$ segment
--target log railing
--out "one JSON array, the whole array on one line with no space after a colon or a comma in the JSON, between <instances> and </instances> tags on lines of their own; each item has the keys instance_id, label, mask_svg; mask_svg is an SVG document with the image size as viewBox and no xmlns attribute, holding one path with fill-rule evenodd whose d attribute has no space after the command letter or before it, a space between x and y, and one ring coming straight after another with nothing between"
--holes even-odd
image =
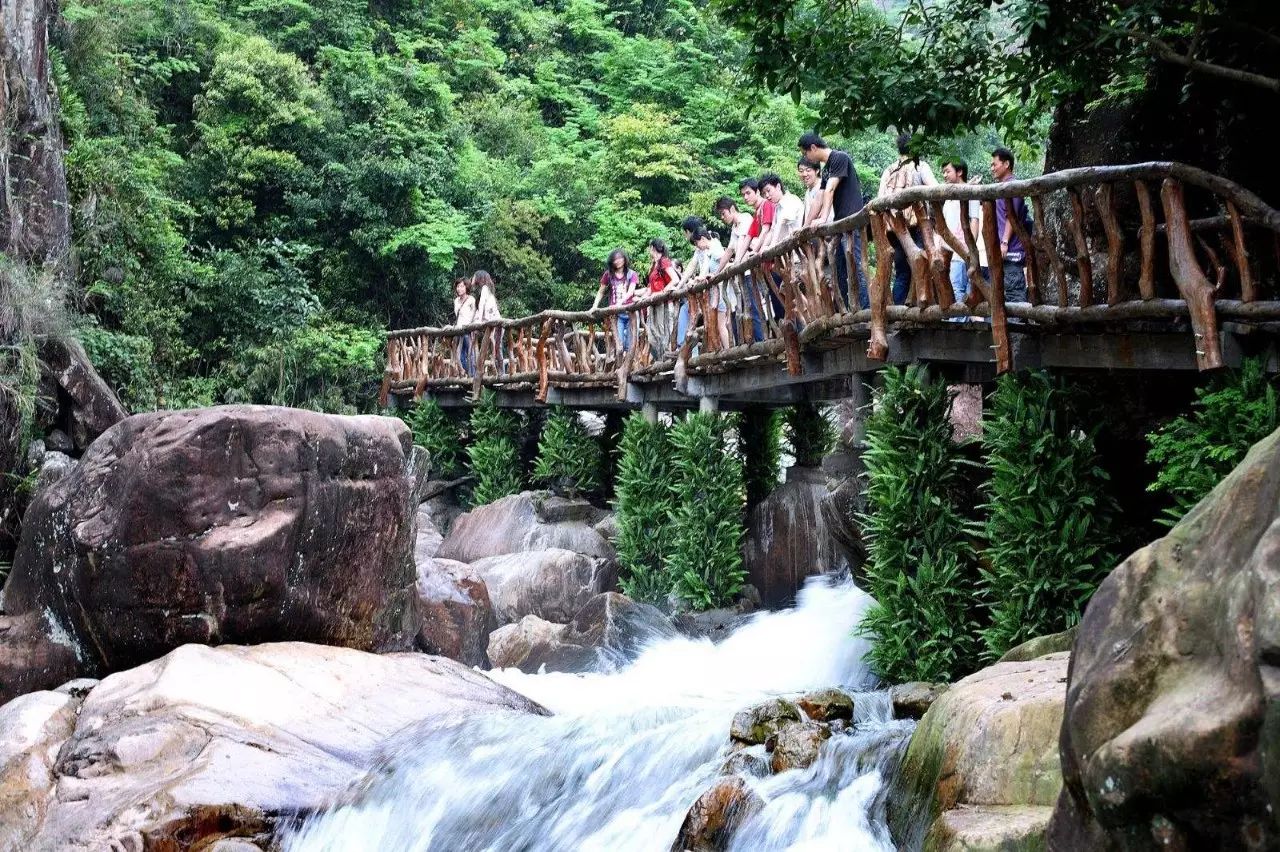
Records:
<instances>
[{"instance_id":1,"label":"log railing","mask_svg":"<svg viewBox=\"0 0 1280 852\"><path fill-rule=\"evenodd\" d=\"M870 360L886 359L889 323L941 324L946 320L976 315L990 322L997 372L1012 369L1009 321L1051 326L1097 324L1137 319L1189 318L1199 369L1220 367L1219 316L1245 320L1280 319L1272 278L1260 274L1255 257L1270 257L1280 264L1280 213L1237 183L1179 163L1153 163L1077 168L999 184L914 187L873 201L854 216L800 232L762 254L749 256L706 281L648 296L629 305L576 312L549 310L530 316L459 327L405 329L389 333L382 399L393 389L420 394L432 387L530 386L543 401L550 387L616 386L621 399L629 381L651 380L672 370L678 387L691 372L728 369L732 362L761 357L777 359L794 375L802 370L801 347L828 338L865 336ZM1006 303L996 202L1017 197L1029 202L1030 226L1013 217L1016 234L1025 247L1029 302ZM960 240L944 225L942 209L946 200L981 202L983 228L977 237L966 227ZM896 235L906 250L912 279L906 305L891 305L891 234ZM954 305L946 254L968 260L969 297ZM904 213L912 211L921 241L912 240ZM979 273L979 238L986 250L988 277ZM688 336L677 340L680 313L687 312ZM866 281L869 305L859 304L859 277ZM631 346L622 346L621 322L629 323ZM1095 260L1104 261L1104 280L1097 279Z\"/></svg>"}]
</instances>

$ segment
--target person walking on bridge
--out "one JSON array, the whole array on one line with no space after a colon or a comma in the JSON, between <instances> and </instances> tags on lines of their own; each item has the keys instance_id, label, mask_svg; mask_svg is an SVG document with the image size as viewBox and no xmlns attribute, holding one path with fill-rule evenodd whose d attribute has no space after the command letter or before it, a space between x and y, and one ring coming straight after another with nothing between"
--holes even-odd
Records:
<instances>
[{"instance_id":1,"label":"person walking on bridge","mask_svg":"<svg viewBox=\"0 0 1280 852\"><path fill-rule=\"evenodd\" d=\"M920 157L912 151L912 133L902 133L896 139L899 156L896 163L886 168L882 174L877 197L882 198L916 186L935 185L937 181L927 163L922 163ZM894 276L892 294L894 304L905 304L911 288L911 267L906 250L895 231L890 229L888 239L893 249ZM917 247L921 247L921 231L913 209L895 211L895 215L905 222L909 237Z\"/></svg>"},{"instance_id":2,"label":"person walking on bridge","mask_svg":"<svg viewBox=\"0 0 1280 852\"><path fill-rule=\"evenodd\" d=\"M476 299L471 295L469 279L463 277L455 280L455 297L454 302L455 326L462 327L472 324L475 320L477 312ZM469 375L473 375L474 371L471 364L471 334L466 334L459 338L458 358L463 370Z\"/></svg>"},{"instance_id":3,"label":"person walking on bridge","mask_svg":"<svg viewBox=\"0 0 1280 852\"><path fill-rule=\"evenodd\" d=\"M1029 232L1030 224L1025 200L1021 197L1006 199L997 199L995 203L997 233L1000 240L1000 251L1003 258L1003 281L1005 302L1028 302L1028 286L1025 272L1026 250L1013 227L1014 216ZM1001 183L1014 180L1014 154L1008 148L1000 147L993 151L991 161L991 172L996 181Z\"/></svg>"},{"instance_id":4,"label":"person walking on bridge","mask_svg":"<svg viewBox=\"0 0 1280 852\"><path fill-rule=\"evenodd\" d=\"M496 286L492 277L487 271L479 270L472 277L472 289L479 291L474 321L484 323L501 320L502 316L496 298ZM484 352L484 341L492 342L491 349L494 358L495 372L501 375L504 371L505 355L505 343L503 330L500 326L482 333L481 355L479 367L483 372Z\"/></svg>"},{"instance_id":5,"label":"person walking on bridge","mask_svg":"<svg viewBox=\"0 0 1280 852\"><path fill-rule=\"evenodd\" d=\"M647 279L647 294L652 295L658 294L679 283L676 267L670 256L665 241L656 238L649 241L649 249L651 264ZM666 352L670 344L671 330L671 303L662 303L648 308L649 343L654 355L658 357Z\"/></svg>"},{"instance_id":6,"label":"person walking on bridge","mask_svg":"<svg viewBox=\"0 0 1280 852\"><path fill-rule=\"evenodd\" d=\"M976 200L964 201L952 199L943 203L943 215L945 226L962 246L967 246L965 231L966 227L980 246L982 242L980 229L981 204ZM961 303L965 301L969 290L968 265L963 255L953 253L950 262L950 280L955 301ZM968 183L969 179L967 162L960 159L953 159L943 163L943 178L948 185L962 185ZM939 249L949 250L939 237Z\"/></svg>"},{"instance_id":7,"label":"person walking on bridge","mask_svg":"<svg viewBox=\"0 0 1280 852\"><path fill-rule=\"evenodd\" d=\"M609 307L625 306L633 302L639 283L638 274L632 269L630 257L623 248L615 248L608 257L606 268L600 279L600 285L591 309L596 311L607 294ZM630 316L625 313L614 314L620 351L625 352L630 348Z\"/></svg>"},{"instance_id":8,"label":"person walking on bridge","mask_svg":"<svg viewBox=\"0 0 1280 852\"><path fill-rule=\"evenodd\" d=\"M831 149L823 138L816 133L810 132L799 137L798 148L807 161L822 165L823 206L819 216L829 216L834 220L845 219L861 211L864 205L860 183L851 158L845 151ZM866 279L861 265L862 251L861 228L841 235L835 252L837 285L844 304L853 309L853 304L850 300L849 271L845 251L847 246L851 256L858 287L858 304L862 307L870 307Z\"/></svg>"}]
</instances>

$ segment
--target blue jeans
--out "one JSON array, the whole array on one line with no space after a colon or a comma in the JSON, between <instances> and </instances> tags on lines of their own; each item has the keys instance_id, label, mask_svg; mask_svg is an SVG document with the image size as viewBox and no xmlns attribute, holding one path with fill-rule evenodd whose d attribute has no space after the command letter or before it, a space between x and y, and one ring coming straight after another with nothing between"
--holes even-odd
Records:
<instances>
[{"instance_id":1,"label":"blue jeans","mask_svg":"<svg viewBox=\"0 0 1280 852\"><path fill-rule=\"evenodd\" d=\"M474 369L471 359L471 341L469 335L464 335L460 341L459 354L461 365L465 373L474 376Z\"/></svg>"},{"instance_id":2,"label":"blue jeans","mask_svg":"<svg viewBox=\"0 0 1280 852\"><path fill-rule=\"evenodd\" d=\"M969 286L967 274L967 265L965 261L953 258L950 264L950 280L953 291L953 297L956 302L962 302L967 298Z\"/></svg>"},{"instance_id":3,"label":"blue jeans","mask_svg":"<svg viewBox=\"0 0 1280 852\"><path fill-rule=\"evenodd\" d=\"M867 309L870 305L866 278L861 265L862 251L861 233L855 233L841 235L835 248L836 260L836 275L837 283L842 300L846 304L850 304L849 294L849 275L844 251L846 240L851 241L851 251L858 288L858 306ZM850 310L855 309L850 305Z\"/></svg>"},{"instance_id":4,"label":"blue jeans","mask_svg":"<svg viewBox=\"0 0 1280 852\"><path fill-rule=\"evenodd\" d=\"M751 317L752 325L753 342L763 341L765 337L763 317L761 313L761 304L757 304L757 298L762 302L766 297L764 292L760 292L755 289L754 275L748 274L744 276L744 295L747 299ZM761 283L761 288L767 288L767 284ZM751 295L754 291L755 296Z\"/></svg>"},{"instance_id":5,"label":"blue jeans","mask_svg":"<svg viewBox=\"0 0 1280 852\"><path fill-rule=\"evenodd\" d=\"M685 340L687 334L689 323L689 305L687 301L681 301L677 319L677 328L676 343L677 347L682 346Z\"/></svg>"},{"instance_id":6,"label":"blue jeans","mask_svg":"<svg viewBox=\"0 0 1280 852\"><path fill-rule=\"evenodd\" d=\"M889 241L893 249L893 262L894 274L892 294L894 304L905 304L911 285L911 267L906 252L896 234L889 233ZM908 232L911 239L918 247L921 241L919 228L911 228Z\"/></svg>"},{"instance_id":7,"label":"blue jeans","mask_svg":"<svg viewBox=\"0 0 1280 852\"><path fill-rule=\"evenodd\" d=\"M624 313L616 315L619 343L622 351L624 352L630 349L630 316Z\"/></svg>"}]
</instances>

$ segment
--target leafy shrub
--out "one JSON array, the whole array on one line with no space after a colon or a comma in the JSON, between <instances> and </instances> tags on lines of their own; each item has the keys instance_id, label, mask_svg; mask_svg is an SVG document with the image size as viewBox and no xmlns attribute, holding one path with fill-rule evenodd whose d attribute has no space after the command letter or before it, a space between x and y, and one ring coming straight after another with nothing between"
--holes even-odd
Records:
<instances>
[{"instance_id":1,"label":"leafy shrub","mask_svg":"<svg viewBox=\"0 0 1280 852\"><path fill-rule=\"evenodd\" d=\"M753 407L743 411L739 419L739 448L744 460L744 473L747 507L753 507L763 501L778 484L781 461L782 415L779 411Z\"/></svg>"},{"instance_id":2,"label":"leafy shrub","mask_svg":"<svg viewBox=\"0 0 1280 852\"><path fill-rule=\"evenodd\" d=\"M952 438L949 395L943 383L924 383L924 370L916 365L905 370L890 368L882 372L884 382L867 423L867 448L863 456L867 471L867 513L861 518L868 543L867 591L877 602L863 619L858 632L875 639L867 661L880 678L896 682L916 680L948 681L976 669L981 649L974 613L980 611L978 562L963 511L966 460Z\"/></svg>"},{"instance_id":3,"label":"leafy shrub","mask_svg":"<svg viewBox=\"0 0 1280 852\"><path fill-rule=\"evenodd\" d=\"M1174 502L1162 522L1171 526L1179 520L1243 459L1249 448L1279 426L1276 389L1265 374L1261 359L1247 359L1239 370L1221 374L1206 388L1198 389L1192 412L1177 418L1148 436L1150 447L1146 460L1160 468L1157 477L1147 490L1166 493Z\"/></svg>"},{"instance_id":4,"label":"leafy shrub","mask_svg":"<svg viewBox=\"0 0 1280 852\"><path fill-rule=\"evenodd\" d=\"M538 445L538 454L534 468L534 479L547 485L558 494L575 496L580 492L592 492L600 487L602 461L600 445L590 437L579 418L558 405L544 423Z\"/></svg>"},{"instance_id":5,"label":"leafy shrub","mask_svg":"<svg viewBox=\"0 0 1280 852\"><path fill-rule=\"evenodd\" d=\"M984 420L982 441L991 477L986 487L985 555L990 567L983 572L985 594L991 605L991 624L982 631L989 658L997 658L1022 641L1063 630L1077 621L1086 602L1113 564L1111 523L1116 506L1107 495L1107 475L1099 463L1094 431L1082 431L1075 403L1064 383L1039 372L1001 376Z\"/></svg>"},{"instance_id":6,"label":"leafy shrub","mask_svg":"<svg viewBox=\"0 0 1280 852\"><path fill-rule=\"evenodd\" d=\"M797 464L803 467L820 467L823 457L829 453L835 442L835 430L819 405L811 403L802 403L786 410L786 434L789 446Z\"/></svg>"},{"instance_id":7,"label":"leafy shrub","mask_svg":"<svg viewBox=\"0 0 1280 852\"><path fill-rule=\"evenodd\" d=\"M495 394L491 391L485 391L472 413L470 424L472 442L467 449L471 471L475 478L470 502L474 506L485 505L506 496L519 492L522 486L521 468L516 440L519 430L517 418L498 408Z\"/></svg>"},{"instance_id":8,"label":"leafy shrub","mask_svg":"<svg viewBox=\"0 0 1280 852\"><path fill-rule=\"evenodd\" d=\"M615 483L615 507L617 526L617 552L621 570L620 582L624 592L634 599L657 603L662 602L671 591L673 583L664 563L665 552L671 541L672 514L675 504L675 492L672 487L673 469L671 447L666 428L660 423L649 423L640 413L633 413L625 420L620 445L621 451Z\"/></svg>"},{"instance_id":9,"label":"leafy shrub","mask_svg":"<svg viewBox=\"0 0 1280 852\"><path fill-rule=\"evenodd\" d=\"M423 396L403 418L413 435L414 443L428 450L432 475L450 477L457 475L462 467L461 450L464 435L459 426L444 410L434 398Z\"/></svg>"},{"instance_id":10,"label":"leafy shrub","mask_svg":"<svg viewBox=\"0 0 1280 852\"><path fill-rule=\"evenodd\" d=\"M672 428L670 436L674 449L675 483L675 504L671 550L666 561L675 594L697 610L729 604L741 588L745 577L742 554L744 494L742 465L738 455L726 450L726 434L732 420L710 413L691 414Z\"/></svg>"}]
</instances>

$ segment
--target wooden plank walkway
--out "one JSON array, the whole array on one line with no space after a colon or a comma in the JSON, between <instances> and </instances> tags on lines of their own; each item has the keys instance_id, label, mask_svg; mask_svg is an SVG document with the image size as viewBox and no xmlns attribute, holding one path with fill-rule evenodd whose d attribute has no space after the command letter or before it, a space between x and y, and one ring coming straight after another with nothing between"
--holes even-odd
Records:
<instances>
[{"instance_id":1,"label":"wooden plank walkway","mask_svg":"<svg viewBox=\"0 0 1280 852\"><path fill-rule=\"evenodd\" d=\"M986 381L1009 369L1184 371L1217 369L1258 354L1275 370L1280 314L1280 214L1237 184L1176 162L1073 169L1004 184L919 187L873 201L855 216L797 234L762 255L751 256L711 279L680 291L669 290L622 307L586 312L545 311L533 316L462 327L404 329L389 333L381 402L429 394L447 405L469 405L484 387L499 391L501 404L518 407L557 404L583 408L716 406L779 405L849 396L855 377L891 364L931 363L958 381ZM1015 197L1030 199L1031 221L1014 225L1026 247L1029 302L1006 302L994 204ZM923 246L904 238L912 270L908 305L890 305L890 264L857 257L856 240L887 261L892 255L887 234L907 235L904 211L911 210L920 226ZM981 202L990 280L978 275L978 242L966 229L964 245L943 226L942 203L951 200ZM945 251L938 241L970 263L970 295L964 304L953 304ZM674 339L676 311L688 310L691 330L684 342ZM740 309L723 315L709 296L715 287ZM617 319L629 316L633 346L621 347ZM856 301L858 272L865 276L870 305L861 307Z\"/></svg>"}]
</instances>

